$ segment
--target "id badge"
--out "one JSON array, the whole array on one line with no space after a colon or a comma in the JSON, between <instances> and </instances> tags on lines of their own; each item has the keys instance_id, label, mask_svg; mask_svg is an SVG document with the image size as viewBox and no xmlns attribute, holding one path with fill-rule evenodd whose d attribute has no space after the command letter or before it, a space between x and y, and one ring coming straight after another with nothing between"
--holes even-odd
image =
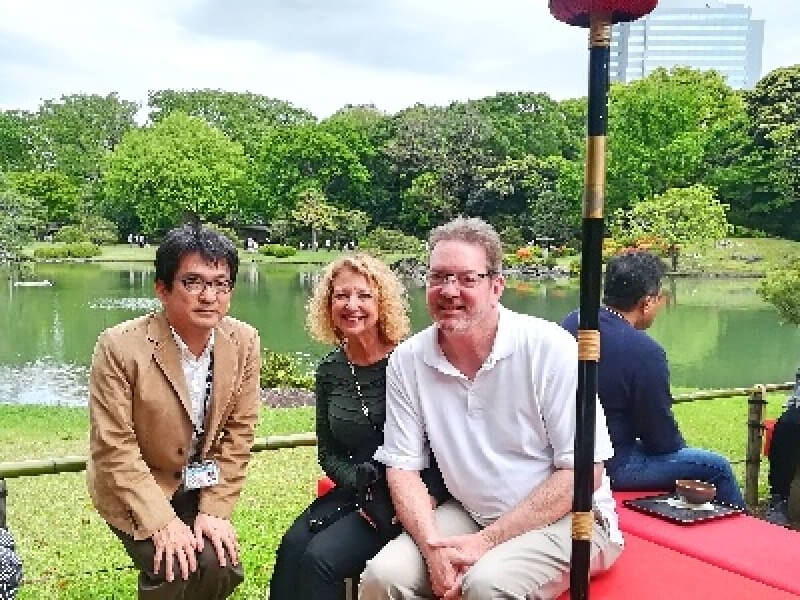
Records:
<instances>
[{"instance_id":1,"label":"id badge","mask_svg":"<svg viewBox=\"0 0 800 600\"><path fill-rule=\"evenodd\" d=\"M206 488L219 484L219 468L215 461L211 460L207 460L197 463L191 463L184 467L183 480L185 490L192 490Z\"/></svg>"}]
</instances>

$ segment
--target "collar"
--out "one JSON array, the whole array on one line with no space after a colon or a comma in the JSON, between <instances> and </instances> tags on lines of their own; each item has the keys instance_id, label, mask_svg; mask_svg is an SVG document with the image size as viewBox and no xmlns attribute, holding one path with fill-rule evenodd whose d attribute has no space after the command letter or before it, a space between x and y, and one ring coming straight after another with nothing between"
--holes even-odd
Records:
<instances>
[{"instance_id":1,"label":"collar","mask_svg":"<svg viewBox=\"0 0 800 600\"><path fill-rule=\"evenodd\" d=\"M173 338L180 352L182 360L201 361L208 360L213 349L215 337L215 330L212 329L209 339L202 353L199 357L195 357L186 344L174 328L170 324L169 328Z\"/></svg>"},{"instance_id":2,"label":"collar","mask_svg":"<svg viewBox=\"0 0 800 600\"><path fill-rule=\"evenodd\" d=\"M501 305L497 305L499 314L497 329L490 353L484 361L484 366L491 368L499 360L509 355L513 352L515 340L515 330L513 322L513 312ZM423 359L427 365L447 374L461 374L447 359L438 342L438 327L435 323L426 330L426 342L424 346Z\"/></svg>"},{"instance_id":3,"label":"collar","mask_svg":"<svg viewBox=\"0 0 800 600\"><path fill-rule=\"evenodd\" d=\"M604 310L613 316L623 321L624 323L632 326L630 322L625 318L625 316L616 310L605 305L600 305Z\"/></svg>"}]
</instances>

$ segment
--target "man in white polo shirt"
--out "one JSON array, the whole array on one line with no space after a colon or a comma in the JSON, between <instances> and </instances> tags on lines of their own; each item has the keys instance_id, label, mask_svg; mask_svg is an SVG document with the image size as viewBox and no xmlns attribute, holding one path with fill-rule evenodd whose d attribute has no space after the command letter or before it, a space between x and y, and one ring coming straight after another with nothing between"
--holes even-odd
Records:
<instances>
[{"instance_id":1,"label":"man in white polo shirt","mask_svg":"<svg viewBox=\"0 0 800 600\"><path fill-rule=\"evenodd\" d=\"M479 219L459 218L432 231L429 242L431 250L426 296L434 324L396 348L387 367L387 414L383 444L374 457L387 465L387 477L397 514L407 532L391 542L369 563L362 577L361 600L434 598L493 599L555 598L568 587L571 537L577 362L576 341L556 324L507 310L498 303L504 287L501 241L493 228ZM591 568L593 574L611 567L623 547L603 462L613 454L602 411L598 402L595 459L595 490L593 501L596 520L592 537ZM453 499L433 510L419 472L427 466L428 448L432 449Z\"/></svg>"}]
</instances>

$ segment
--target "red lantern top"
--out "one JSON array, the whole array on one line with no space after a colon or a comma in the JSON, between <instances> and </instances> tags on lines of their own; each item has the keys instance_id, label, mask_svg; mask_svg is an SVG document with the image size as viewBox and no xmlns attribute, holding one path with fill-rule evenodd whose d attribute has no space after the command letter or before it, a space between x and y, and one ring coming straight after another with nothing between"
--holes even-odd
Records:
<instances>
[{"instance_id":1,"label":"red lantern top","mask_svg":"<svg viewBox=\"0 0 800 600\"><path fill-rule=\"evenodd\" d=\"M613 23L624 21L633 21L650 13L658 5L658 0L549 0L550 13L557 19L570 25L589 27L589 17L590 13L604 12L611 13Z\"/></svg>"}]
</instances>

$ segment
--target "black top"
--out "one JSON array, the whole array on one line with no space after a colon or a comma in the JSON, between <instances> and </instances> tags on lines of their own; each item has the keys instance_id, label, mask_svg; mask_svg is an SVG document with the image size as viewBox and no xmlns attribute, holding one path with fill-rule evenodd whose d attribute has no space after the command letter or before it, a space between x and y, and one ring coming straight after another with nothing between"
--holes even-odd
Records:
<instances>
[{"instance_id":1,"label":"black top","mask_svg":"<svg viewBox=\"0 0 800 600\"><path fill-rule=\"evenodd\" d=\"M616 454L606 463L610 471L625 462L632 446L639 439L647 453L658 454L673 452L686 446L672 411L672 398L669 385L669 373L666 355L662 347L643 331L638 330L620 316L601 306L599 314L599 328L601 337L600 354L598 369L598 394L605 413L609 434ZM577 336L578 324L578 312L574 310L565 319L561 326Z\"/></svg>"},{"instance_id":2,"label":"black top","mask_svg":"<svg viewBox=\"0 0 800 600\"><path fill-rule=\"evenodd\" d=\"M323 358L316 372L316 428L318 444L318 461L323 470L337 485L355 490L357 465L371 459L378 446L382 443L385 417L385 391L387 358L367 366L353 365L364 400L369 412L369 418L363 414L355 382L346 357L341 349L336 349Z\"/></svg>"}]
</instances>

